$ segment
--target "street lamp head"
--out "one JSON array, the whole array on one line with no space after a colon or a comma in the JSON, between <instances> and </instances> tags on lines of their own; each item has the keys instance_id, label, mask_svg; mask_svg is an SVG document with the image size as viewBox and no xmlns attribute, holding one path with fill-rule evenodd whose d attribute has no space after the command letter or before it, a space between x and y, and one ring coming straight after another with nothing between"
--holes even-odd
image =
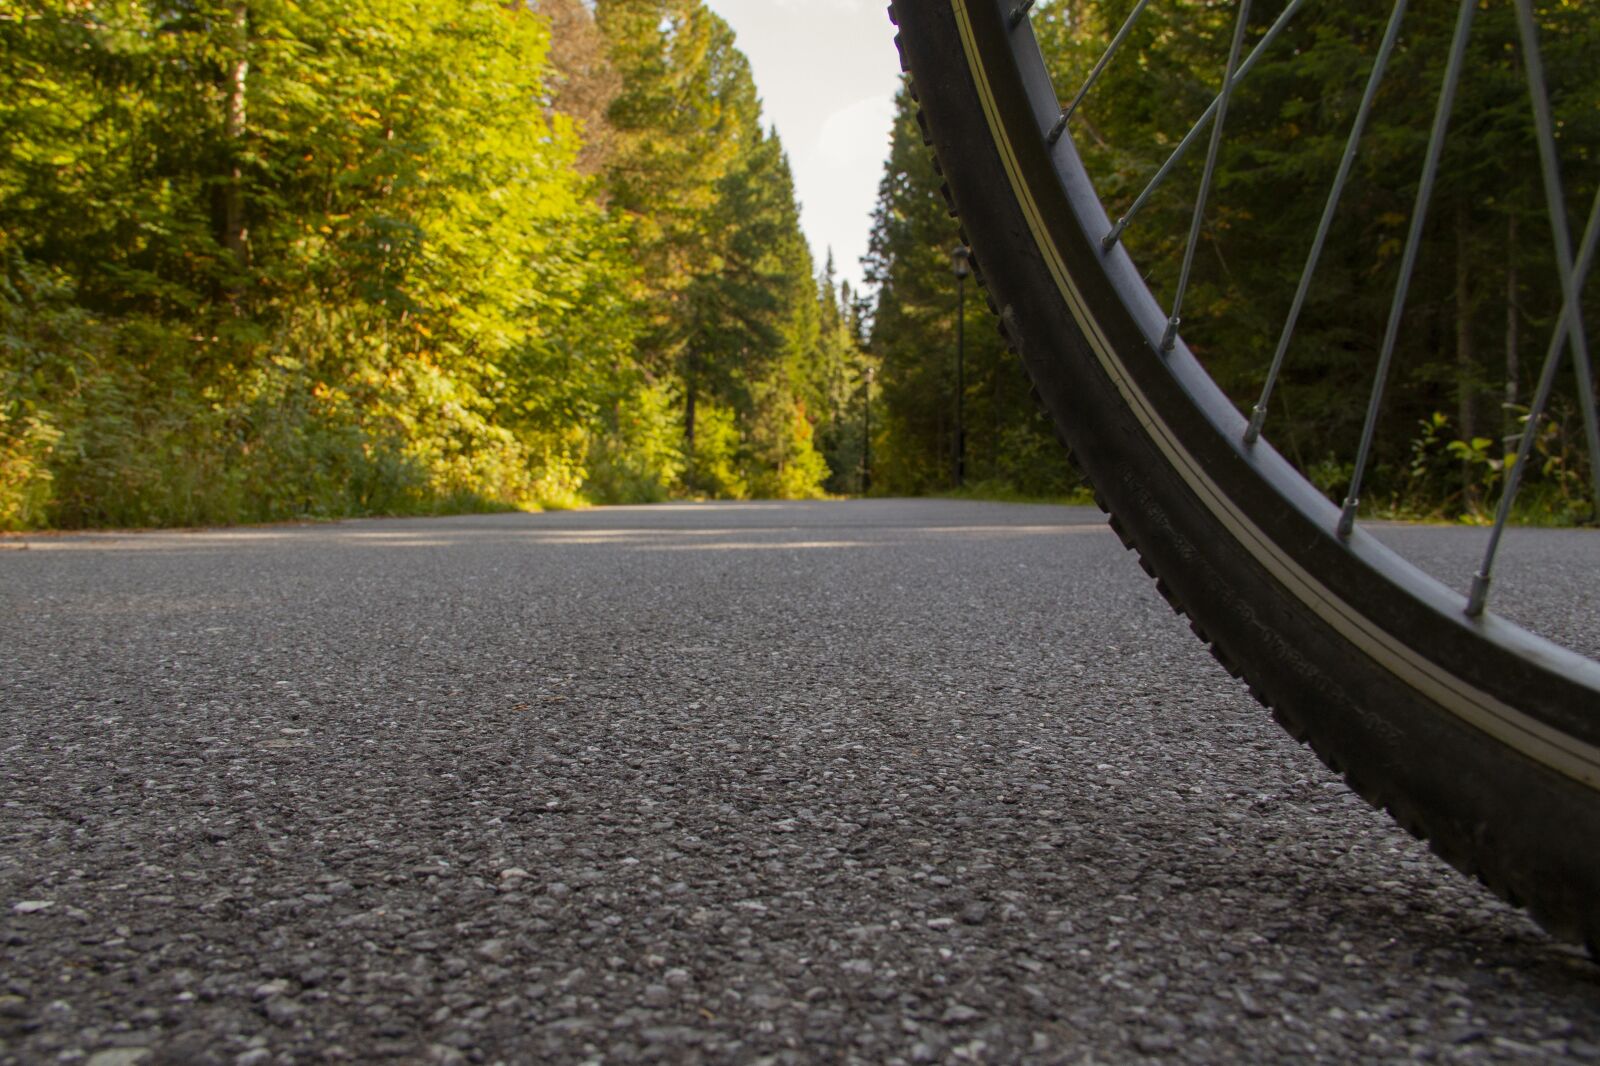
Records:
<instances>
[{"instance_id":1,"label":"street lamp head","mask_svg":"<svg viewBox=\"0 0 1600 1066\"><path fill-rule=\"evenodd\" d=\"M972 275L972 271L970 263L971 257L971 251L964 245L958 245L950 251L952 271L958 279L964 279Z\"/></svg>"}]
</instances>

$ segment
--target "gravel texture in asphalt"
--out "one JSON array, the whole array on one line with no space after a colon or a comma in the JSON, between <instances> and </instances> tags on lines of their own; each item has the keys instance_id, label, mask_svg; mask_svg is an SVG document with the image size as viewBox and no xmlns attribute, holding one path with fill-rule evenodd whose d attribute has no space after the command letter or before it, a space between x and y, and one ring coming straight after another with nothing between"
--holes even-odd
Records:
<instances>
[{"instance_id":1,"label":"gravel texture in asphalt","mask_svg":"<svg viewBox=\"0 0 1600 1066\"><path fill-rule=\"evenodd\" d=\"M1079 509L891 501L691 506L196 532L0 540L0 1062L263 1064L391 1058L408 1062L1010 1062L1600 1059L1600 970L1445 866L1349 793L1210 660L1095 513ZM1396 532L1454 559L1454 530ZM1577 533L1561 549L1590 551L1600 540Z\"/></svg>"}]
</instances>

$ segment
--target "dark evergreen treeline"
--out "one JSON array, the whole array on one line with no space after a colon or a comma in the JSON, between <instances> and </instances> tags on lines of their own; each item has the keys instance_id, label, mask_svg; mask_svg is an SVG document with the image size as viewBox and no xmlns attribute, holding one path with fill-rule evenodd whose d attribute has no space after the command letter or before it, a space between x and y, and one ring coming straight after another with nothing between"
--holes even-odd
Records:
<instances>
[{"instance_id":1,"label":"dark evergreen treeline","mask_svg":"<svg viewBox=\"0 0 1600 1066\"><path fill-rule=\"evenodd\" d=\"M1482 517L1502 482L1508 436L1520 431L1559 307L1559 288L1512 3L1481 3L1421 259L1410 296L1366 498L1376 507L1401 513ZM1233 98L1221 165L1184 310L1184 335L1244 412L1256 401L1392 4L1309 4ZM1457 5L1414 2L1271 408L1266 436L1333 496L1348 486ZM956 237L904 98L875 228L874 266L884 287L871 341L883 361L888 412L883 474L904 489L948 484L952 443L954 286L943 256ZM1074 134L1114 218L1125 210L1211 99L1220 79L1236 5L1180 0L1150 6L1074 121ZM1590 213L1600 170L1600 21L1584 2L1545 0L1536 9L1575 238ZM1012 440L999 431L985 443L984 403L1005 402L1007 364L987 322L969 333L968 411L968 465L1018 486L1043 469L1025 407L1008 408ZM1587 515L1588 463L1570 361L1524 495L1524 516L1568 521ZM1132 0L1060 0L1035 6L1032 17L1063 97L1073 94L1133 5ZM1126 240L1161 300L1172 296L1204 155L1203 141L1133 225ZM1286 5L1253 4L1251 45ZM1587 287L1586 321L1600 315L1600 284ZM971 296L969 324L981 305Z\"/></svg>"},{"instance_id":2,"label":"dark evergreen treeline","mask_svg":"<svg viewBox=\"0 0 1600 1066\"><path fill-rule=\"evenodd\" d=\"M0 15L0 528L234 521L696 495L810 495L859 486L861 365L854 297L813 264L801 235L788 164L776 135L764 127L750 72L727 26L696 0L546 0L526 5L487 0L123 0L20 0Z\"/></svg>"},{"instance_id":3,"label":"dark evergreen treeline","mask_svg":"<svg viewBox=\"0 0 1600 1066\"><path fill-rule=\"evenodd\" d=\"M965 386L960 418L964 432L964 487L987 493L1048 496L1067 494L1080 484L1035 399L1025 369L1000 338L982 289L970 279L962 286L953 272L952 251L961 245L960 230L943 197L931 150L924 145L912 98L903 88L897 97L896 116L875 214L867 264L869 278L878 288L868 350L881 366L879 381L883 412L875 431L874 489L892 493L915 494L956 488L958 378ZM965 316L964 367L958 367L958 331ZM958 316L958 292L965 302Z\"/></svg>"}]
</instances>

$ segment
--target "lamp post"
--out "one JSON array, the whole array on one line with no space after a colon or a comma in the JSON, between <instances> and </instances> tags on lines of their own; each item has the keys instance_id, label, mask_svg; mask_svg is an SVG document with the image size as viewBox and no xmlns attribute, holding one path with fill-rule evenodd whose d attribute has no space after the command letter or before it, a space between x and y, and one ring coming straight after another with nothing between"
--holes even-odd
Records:
<instances>
[{"instance_id":1,"label":"lamp post","mask_svg":"<svg viewBox=\"0 0 1600 1066\"><path fill-rule=\"evenodd\" d=\"M871 483L871 391L875 376L875 367L868 366L864 372L865 381L864 392L864 426L863 430L861 493L864 497L870 493Z\"/></svg>"},{"instance_id":2,"label":"lamp post","mask_svg":"<svg viewBox=\"0 0 1600 1066\"><path fill-rule=\"evenodd\" d=\"M951 267L958 284L957 316L958 322L956 419L955 464L955 483L957 488L963 487L965 474L964 379L964 287L966 279L971 275L971 251L964 245L957 245L951 252Z\"/></svg>"}]
</instances>

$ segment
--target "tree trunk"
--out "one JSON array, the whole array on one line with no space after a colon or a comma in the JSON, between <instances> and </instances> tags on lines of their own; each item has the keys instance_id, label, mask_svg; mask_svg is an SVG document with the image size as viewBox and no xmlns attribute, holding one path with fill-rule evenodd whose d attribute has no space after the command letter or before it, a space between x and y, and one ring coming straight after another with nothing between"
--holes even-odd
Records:
<instances>
[{"instance_id":1,"label":"tree trunk","mask_svg":"<svg viewBox=\"0 0 1600 1066\"><path fill-rule=\"evenodd\" d=\"M226 173L221 187L220 242L231 254L240 270L249 263L248 233L245 220L242 166L243 142L247 128L246 96L249 68L248 50L249 38L248 4L240 0L232 7L231 44L234 58L227 73L224 126Z\"/></svg>"},{"instance_id":2,"label":"tree trunk","mask_svg":"<svg viewBox=\"0 0 1600 1066\"><path fill-rule=\"evenodd\" d=\"M1506 441L1508 456L1516 451L1514 442L1518 434L1514 409L1520 398L1519 378L1520 374L1520 311L1518 295L1518 274L1516 265L1517 221L1515 213L1508 216L1506 260L1505 313L1506 317L1503 434Z\"/></svg>"},{"instance_id":3,"label":"tree trunk","mask_svg":"<svg viewBox=\"0 0 1600 1066\"><path fill-rule=\"evenodd\" d=\"M1477 434L1476 413L1476 360L1472 332L1472 304L1468 293L1472 278L1469 245L1468 205L1463 201L1458 203L1455 216L1456 246L1455 310L1459 438L1469 444ZM1462 468L1462 506L1464 513L1478 510L1480 493L1473 464L1464 460Z\"/></svg>"},{"instance_id":4,"label":"tree trunk","mask_svg":"<svg viewBox=\"0 0 1600 1066\"><path fill-rule=\"evenodd\" d=\"M1469 229L1466 204L1462 203L1456 208L1456 226L1455 331L1457 366L1458 417L1459 436L1469 442L1476 433L1476 360L1472 335L1472 307L1469 295L1472 273L1468 243Z\"/></svg>"},{"instance_id":5,"label":"tree trunk","mask_svg":"<svg viewBox=\"0 0 1600 1066\"><path fill-rule=\"evenodd\" d=\"M695 444L696 422L696 357L691 353L687 358L684 378L685 396L685 414L684 418L686 455L692 469Z\"/></svg>"}]
</instances>

